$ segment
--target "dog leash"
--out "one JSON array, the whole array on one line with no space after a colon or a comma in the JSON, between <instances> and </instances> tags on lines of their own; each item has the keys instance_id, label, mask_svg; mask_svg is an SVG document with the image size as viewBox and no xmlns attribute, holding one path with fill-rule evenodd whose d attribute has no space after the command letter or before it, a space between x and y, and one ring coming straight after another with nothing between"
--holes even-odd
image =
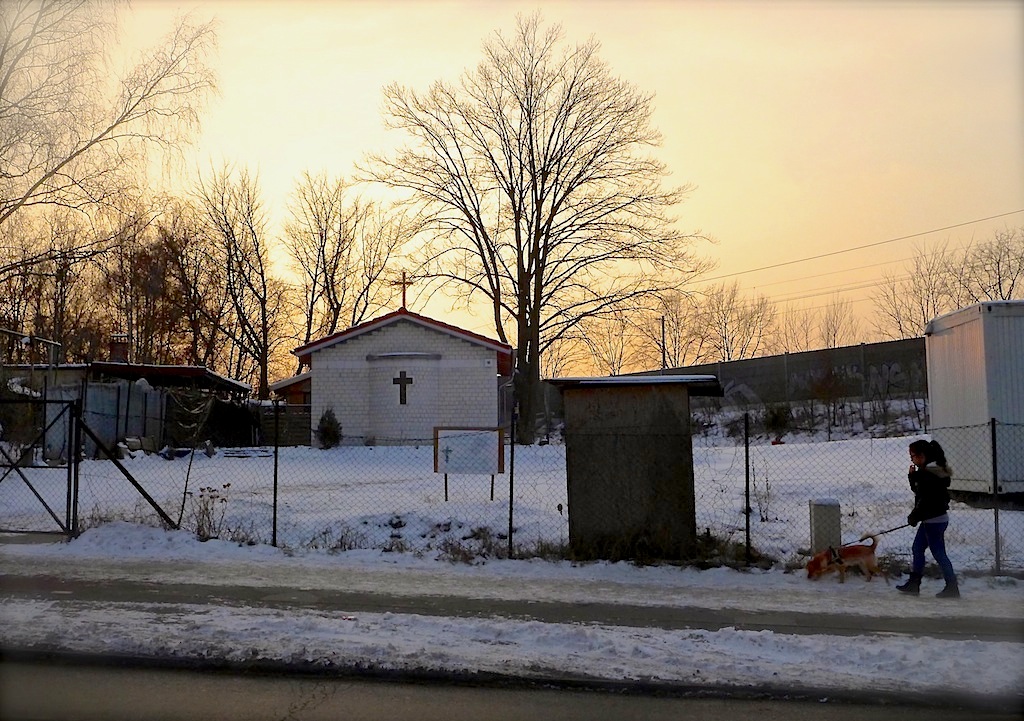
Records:
<instances>
[{"instance_id":1,"label":"dog leash","mask_svg":"<svg viewBox=\"0 0 1024 721\"><path fill-rule=\"evenodd\" d=\"M909 522L877 533L863 535L860 539L843 544L841 544L840 548L856 544L873 536L878 536L887 534L910 526Z\"/></svg>"}]
</instances>

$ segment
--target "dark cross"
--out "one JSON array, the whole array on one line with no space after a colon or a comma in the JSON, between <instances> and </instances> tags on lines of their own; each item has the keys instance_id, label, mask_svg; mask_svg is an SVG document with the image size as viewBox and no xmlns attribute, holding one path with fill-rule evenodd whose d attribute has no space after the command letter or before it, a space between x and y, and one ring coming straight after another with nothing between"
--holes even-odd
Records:
<instances>
[{"instance_id":1,"label":"dark cross","mask_svg":"<svg viewBox=\"0 0 1024 721\"><path fill-rule=\"evenodd\" d=\"M403 271L401 281L392 281L390 285L401 285L402 289L402 303L401 308L406 309L406 293L407 287L414 282L411 280L407 280L406 273L407 272Z\"/></svg>"},{"instance_id":2,"label":"dark cross","mask_svg":"<svg viewBox=\"0 0 1024 721\"><path fill-rule=\"evenodd\" d=\"M401 371L399 377L393 378L393 384L400 386L400 404L404 405L407 404L407 386L414 383L413 378L407 376L406 371Z\"/></svg>"}]
</instances>

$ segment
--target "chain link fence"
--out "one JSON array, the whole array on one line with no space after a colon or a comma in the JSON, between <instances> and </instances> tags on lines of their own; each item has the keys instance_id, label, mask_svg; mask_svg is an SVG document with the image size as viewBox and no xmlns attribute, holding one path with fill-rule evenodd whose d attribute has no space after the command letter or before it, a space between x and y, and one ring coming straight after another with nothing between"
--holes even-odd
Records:
<instances>
[{"instance_id":1,"label":"chain link fence","mask_svg":"<svg viewBox=\"0 0 1024 721\"><path fill-rule=\"evenodd\" d=\"M392 445L342 446L326 449L278 444L240 448L165 448L162 453L101 448L95 456L74 461L46 460L26 442L31 434L11 435L18 424L8 420L0 439L0 530L74 533L111 521L180 526L205 537L300 550L408 552L464 561L490 557L569 557L569 528L565 447L556 433L546 445L516 446L508 432L498 445L490 431L450 431L442 438L463 455L444 459L445 448L433 438ZM726 436L704 423L692 436L695 519L698 538L710 538L796 568L807 560L811 537L810 506L824 499L839 505L842 543L855 542L865 534L879 534L879 555L899 568L908 564L914 529L903 526L914 501L906 479L909 442L926 435L820 441L789 436L781 443L770 434ZM946 546L956 569L971 572L1019 572L1024 570L1024 488L1024 426L994 422L980 426L930 431L944 446L956 479ZM55 520L49 508L60 518L75 494L74 518ZM992 493L993 470L1001 483ZM264 427L264 438L281 437ZM8 409L6 419L23 417ZM988 475L974 473L986 463Z\"/></svg>"}]
</instances>

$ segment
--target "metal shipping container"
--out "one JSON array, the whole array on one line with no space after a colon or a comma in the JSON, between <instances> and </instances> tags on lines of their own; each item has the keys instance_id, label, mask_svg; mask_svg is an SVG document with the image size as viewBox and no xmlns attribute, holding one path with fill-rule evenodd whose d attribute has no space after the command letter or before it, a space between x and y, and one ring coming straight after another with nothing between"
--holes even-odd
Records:
<instances>
[{"instance_id":1,"label":"metal shipping container","mask_svg":"<svg viewBox=\"0 0 1024 721\"><path fill-rule=\"evenodd\" d=\"M990 301L976 304L938 317L929 322L925 329L930 424L933 437L943 445L954 471L953 489L991 493L993 489L993 460L998 475L999 493L1024 493L1024 301ZM992 452L992 419L995 423L995 459Z\"/></svg>"}]
</instances>

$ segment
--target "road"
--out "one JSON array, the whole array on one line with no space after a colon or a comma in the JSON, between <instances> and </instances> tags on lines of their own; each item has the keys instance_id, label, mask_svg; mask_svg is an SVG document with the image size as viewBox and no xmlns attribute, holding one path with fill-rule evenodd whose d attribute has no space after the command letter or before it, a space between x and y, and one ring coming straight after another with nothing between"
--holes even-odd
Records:
<instances>
[{"instance_id":1,"label":"road","mask_svg":"<svg viewBox=\"0 0 1024 721\"><path fill-rule=\"evenodd\" d=\"M418 721L500 721L515 719L575 721L696 718L712 721L733 721L738 718L756 718L760 721L884 721L897 717L904 721L1019 721L1020 714L985 712L976 708L966 709L907 706L865 705L818 700L787 700L756 698L717 698L693 696L653 696L552 688L449 685L352 679L343 677L234 674L221 672L6 662L0 663L0 717L6 721L178 721L184 718L207 721L400 721L407 719Z\"/></svg>"}]
</instances>

